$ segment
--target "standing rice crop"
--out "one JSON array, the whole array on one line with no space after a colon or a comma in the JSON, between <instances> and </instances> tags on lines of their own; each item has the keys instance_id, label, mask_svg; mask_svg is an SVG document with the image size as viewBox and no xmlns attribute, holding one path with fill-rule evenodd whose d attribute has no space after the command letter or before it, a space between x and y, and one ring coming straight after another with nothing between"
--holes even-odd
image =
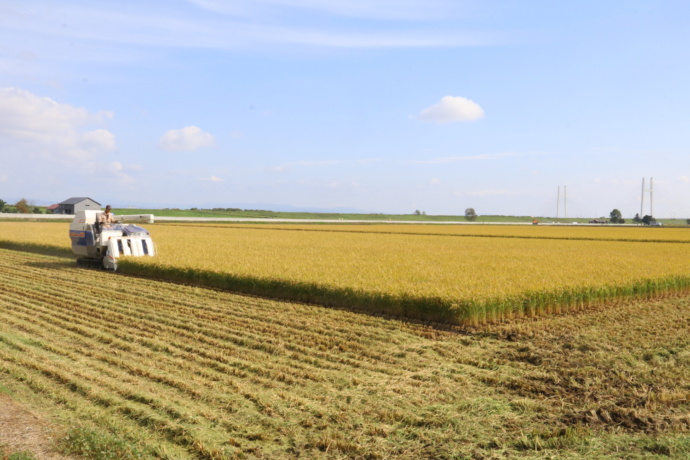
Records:
<instances>
[{"instance_id":1,"label":"standing rice crop","mask_svg":"<svg viewBox=\"0 0 690 460\"><path fill-rule=\"evenodd\" d=\"M256 293L445 322L466 322L489 321L517 315L546 313L629 296L642 297L687 289L690 270L689 246L685 242L611 241L572 239L461 237L457 235L334 231L320 227L295 231L274 228L204 227L159 226L154 233L160 255L152 259L128 259L125 270L140 273L158 273L184 280Z\"/></svg>"},{"instance_id":2,"label":"standing rice crop","mask_svg":"<svg viewBox=\"0 0 690 460\"><path fill-rule=\"evenodd\" d=\"M246 225L155 224L149 227L158 248L156 258L121 258L120 270L129 273L163 278L266 296L291 299L385 314L452 323L474 323L526 315L534 315L580 308L591 304L632 297L650 297L688 290L690 275L689 232L685 229L602 228L588 227L363 225ZM65 223L1 222L3 236L0 247L28 246L39 251L57 247L57 252L70 253Z\"/></svg>"}]
</instances>

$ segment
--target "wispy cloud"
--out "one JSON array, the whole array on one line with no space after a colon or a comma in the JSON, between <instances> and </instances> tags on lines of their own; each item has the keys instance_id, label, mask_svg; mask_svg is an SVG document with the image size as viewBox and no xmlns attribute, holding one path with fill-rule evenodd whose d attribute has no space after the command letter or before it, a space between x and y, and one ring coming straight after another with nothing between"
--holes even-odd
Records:
<instances>
[{"instance_id":1,"label":"wispy cloud","mask_svg":"<svg viewBox=\"0 0 690 460\"><path fill-rule=\"evenodd\" d=\"M168 131L159 139L158 148L165 151L185 151L185 152L197 150L204 147L210 147L214 145L215 141L213 134L202 131L198 126L189 126L179 129L173 129Z\"/></svg>"},{"instance_id":2,"label":"wispy cloud","mask_svg":"<svg viewBox=\"0 0 690 460\"><path fill-rule=\"evenodd\" d=\"M362 165L366 165L376 163L380 163L382 160L378 158L369 158L367 159L357 160L357 163Z\"/></svg>"},{"instance_id":3,"label":"wispy cloud","mask_svg":"<svg viewBox=\"0 0 690 460\"><path fill-rule=\"evenodd\" d=\"M6 34L21 34L22 42L33 42L48 50L56 38L79 43L80 57L89 56L94 59L103 59L103 53L87 53L90 48L102 50L105 43L185 48L233 49L267 45L333 48L466 47L505 43L507 38L500 33L477 30L470 25L463 27L447 19L463 17L455 1L443 0L383 0L367 2L312 0L284 0L236 1L196 0L185 4L174 2L152 6L148 2L120 3L56 3L40 0L30 11L15 5L11 14L0 15L0 27ZM30 51L40 55L45 53L40 49ZM125 54L115 53L119 59Z\"/></svg>"},{"instance_id":4,"label":"wispy cloud","mask_svg":"<svg viewBox=\"0 0 690 460\"><path fill-rule=\"evenodd\" d=\"M236 0L232 1L216 0L188 0L192 3L214 12L237 16L277 15L292 11L303 13L308 12L336 16L373 19L394 20L424 20L439 19L458 12L458 2L442 0L371 0L367 1L347 0Z\"/></svg>"}]
</instances>

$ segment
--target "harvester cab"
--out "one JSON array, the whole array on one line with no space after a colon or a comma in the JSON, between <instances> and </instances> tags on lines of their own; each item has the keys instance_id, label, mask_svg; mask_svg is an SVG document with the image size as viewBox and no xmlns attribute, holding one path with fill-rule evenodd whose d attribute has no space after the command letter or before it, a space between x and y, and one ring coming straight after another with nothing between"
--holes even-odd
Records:
<instances>
[{"instance_id":1,"label":"harvester cab","mask_svg":"<svg viewBox=\"0 0 690 460\"><path fill-rule=\"evenodd\" d=\"M70 226L69 232L73 252L78 255L77 264L81 266L96 268L102 268L113 271L117 271L117 259L121 256L155 256L155 247L148 231L141 227L131 224L116 223L109 226L100 225L98 218L101 212L93 210L86 210L77 212ZM117 217L122 220L153 223L155 217L151 214L142 214L140 215L122 215Z\"/></svg>"}]
</instances>

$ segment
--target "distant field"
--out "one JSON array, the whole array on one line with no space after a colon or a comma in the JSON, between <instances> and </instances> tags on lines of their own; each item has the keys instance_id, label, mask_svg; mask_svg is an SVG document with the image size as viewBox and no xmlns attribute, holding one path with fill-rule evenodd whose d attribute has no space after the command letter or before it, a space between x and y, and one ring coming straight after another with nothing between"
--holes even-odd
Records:
<instances>
[{"instance_id":1,"label":"distant field","mask_svg":"<svg viewBox=\"0 0 690 460\"><path fill-rule=\"evenodd\" d=\"M464 215L389 214L377 213L327 213L305 212L279 212L266 210L214 209L183 209L171 208L157 209L135 208L117 208L112 211L117 215L138 214L152 214L163 217L171 218L178 217L182 218L225 219L245 218L258 219L297 219L310 221L323 220L384 221L418 222L431 223L451 222L468 223ZM609 220L607 216L557 218L544 216L477 215L476 223L511 223L532 224L534 219L543 224L585 224L594 219L601 221ZM657 220L668 226L688 227L687 218L661 218ZM2 219L13 219L12 213L4 215ZM625 223L634 225L632 218L628 217ZM46 213L45 207L39 208L41 213ZM14 215L19 219L19 215Z\"/></svg>"},{"instance_id":2,"label":"distant field","mask_svg":"<svg viewBox=\"0 0 690 460\"><path fill-rule=\"evenodd\" d=\"M71 261L61 258L0 249L0 390L60 426L55 443L64 453L95 459L225 459L256 458L287 459L394 458L398 459L519 458L687 458L690 454L690 336L690 300L686 297L650 302L632 302L571 315L453 331L297 303L288 303L77 268Z\"/></svg>"},{"instance_id":3,"label":"distant field","mask_svg":"<svg viewBox=\"0 0 690 460\"><path fill-rule=\"evenodd\" d=\"M441 215L391 214L374 213L368 214L341 213L278 212L262 210L185 209L146 209L122 208L113 210L114 214L127 214L150 213L161 216L172 217L205 217L232 218L236 217L259 218L274 218L320 220L368 220L375 221L386 220L391 221L446 222L466 222L465 215ZM531 223L535 220L544 223L572 223L585 224L594 219L603 220L608 220L606 216L558 218L541 216L477 215L476 222L513 223ZM683 226L687 225L686 219L658 219L666 225ZM629 224L633 223L630 217L625 221Z\"/></svg>"},{"instance_id":4,"label":"distant field","mask_svg":"<svg viewBox=\"0 0 690 460\"><path fill-rule=\"evenodd\" d=\"M230 211L226 210L198 209L194 210L186 209L127 209L113 209L114 214L125 214L152 213L156 215L170 217L206 217L231 218L236 217L259 218L281 218L315 220L373 220L408 221L435 221L439 222L456 221L465 221L464 215L427 215L405 214L380 214L328 213L288 212L279 212L259 210L244 210ZM527 216L478 216L477 221L494 222L520 222L531 223L534 218ZM567 221L578 220L584 223L585 219L571 219Z\"/></svg>"},{"instance_id":5,"label":"distant field","mask_svg":"<svg viewBox=\"0 0 690 460\"><path fill-rule=\"evenodd\" d=\"M686 229L635 228L513 227L488 226L472 227L385 225L304 226L272 225L267 226L156 224L149 226L158 250L157 257L121 259L121 272L215 287L276 298L290 299L390 315L449 323L475 323L519 316L551 313L634 297L647 298L690 290L690 231ZM68 253L69 241L64 223L3 222L2 227L6 248L15 244L53 245Z\"/></svg>"}]
</instances>

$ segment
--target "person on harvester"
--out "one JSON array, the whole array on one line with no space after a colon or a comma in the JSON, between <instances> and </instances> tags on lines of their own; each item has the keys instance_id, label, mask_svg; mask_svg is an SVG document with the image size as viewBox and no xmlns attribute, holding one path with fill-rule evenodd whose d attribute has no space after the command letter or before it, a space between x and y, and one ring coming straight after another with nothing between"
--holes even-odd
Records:
<instances>
[{"instance_id":1,"label":"person on harvester","mask_svg":"<svg viewBox=\"0 0 690 460\"><path fill-rule=\"evenodd\" d=\"M116 221L114 215L109 211L111 211L111 207L110 205L106 205L105 212L101 213L99 216L99 223L101 227L111 227Z\"/></svg>"}]
</instances>

